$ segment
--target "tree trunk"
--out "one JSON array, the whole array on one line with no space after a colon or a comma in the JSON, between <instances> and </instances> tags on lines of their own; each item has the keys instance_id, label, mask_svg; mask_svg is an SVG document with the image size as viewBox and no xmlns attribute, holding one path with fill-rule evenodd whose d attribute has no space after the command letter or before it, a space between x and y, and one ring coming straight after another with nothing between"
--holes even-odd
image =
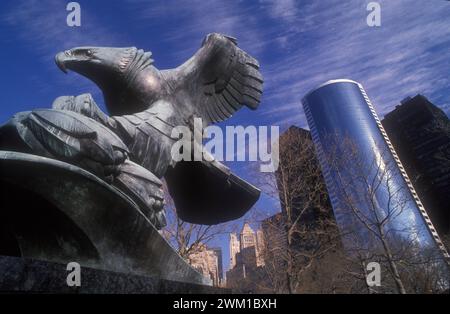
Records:
<instances>
[{"instance_id":1,"label":"tree trunk","mask_svg":"<svg viewBox=\"0 0 450 314\"><path fill-rule=\"evenodd\" d=\"M398 291L398 293L402 294L406 294L406 291L402 281L400 277L398 269L389 246L385 238L383 230L380 228L381 241L384 249L386 253L386 256L388 261L389 267Z\"/></svg>"}]
</instances>

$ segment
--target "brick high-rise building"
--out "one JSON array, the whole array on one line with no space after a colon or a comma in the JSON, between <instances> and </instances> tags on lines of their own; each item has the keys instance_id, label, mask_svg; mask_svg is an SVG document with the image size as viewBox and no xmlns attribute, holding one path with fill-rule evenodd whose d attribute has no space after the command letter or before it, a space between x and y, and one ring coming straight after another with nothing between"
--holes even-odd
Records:
<instances>
[{"instance_id":1,"label":"brick high-rise building","mask_svg":"<svg viewBox=\"0 0 450 314\"><path fill-rule=\"evenodd\" d=\"M258 229L256 232L256 238L258 246L257 247L256 254L257 252L256 258L257 266L264 266L264 259L263 252L265 244L263 229Z\"/></svg>"},{"instance_id":2,"label":"brick high-rise building","mask_svg":"<svg viewBox=\"0 0 450 314\"><path fill-rule=\"evenodd\" d=\"M234 268L236 265L236 256L240 251L240 241L239 241L237 236L235 233L231 233L230 236L230 252L229 250L230 256L230 269Z\"/></svg>"},{"instance_id":3,"label":"brick high-rise building","mask_svg":"<svg viewBox=\"0 0 450 314\"><path fill-rule=\"evenodd\" d=\"M221 282L221 277L219 273L219 257L217 253L217 249L209 249L205 244L199 244L199 248L189 255L188 259L191 266L197 270L201 273L207 278L209 278L214 286L219 286Z\"/></svg>"},{"instance_id":4,"label":"brick high-rise building","mask_svg":"<svg viewBox=\"0 0 450 314\"><path fill-rule=\"evenodd\" d=\"M324 217L334 219L333 210L325 187L325 183L311 136L310 131L294 126L292 126L280 136L279 148L280 154L280 164L276 173L281 211L281 217L274 217L266 221L266 230L269 223L272 223L279 228L281 224L291 225L294 224L305 226L312 229L317 227L317 222ZM293 244L305 248L306 244L304 239L300 239Z\"/></svg>"},{"instance_id":5,"label":"brick high-rise building","mask_svg":"<svg viewBox=\"0 0 450 314\"><path fill-rule=\"evenodd\" d=\"M263 241L264 241L262 230L258 230L255 232L248 223L244 223L243 227L239 235L232 233L230 235L230 267L226 277L228 287L236 288L243 284L243 280L248 283L253 282L257 282L262 273L262 266L265 264L261 252L264 245Z\"/></svg>"},{"instance_id":6,"label":"brick high-rise building","mask_svg":"<svg viewBox=\"0 0 450 314\"><path fill-rule=\"evenodd\" d=\"M286 227L285 223L285 219L282 213L278 213L263 220L261 225L265 238L270 239L270 241L267 241L264 253L264 256L273 267L282 270L286 267L286 261L284 255L287 250Z\"/></svg>"},{"instance_id":7,"label":"brick high-rise building","mask_svg":"<svg viewBox=\"0 0 450 314\"><path fill-rule=\"evenodd\" d=\"M407 98L391 112L385 115L382 123L418 195L439 233L450 233L450 121L444 112L433 104L424 95L417 95L412 98Z\"/></svg>"},{"instance_id":8,"label":"brick high-rise building","mask_svg":"<svg viewBox=\"0 0 450 314\"><path fill-rule=\"evenodd\" d=\"M245 249L250 248L255 251L256 260L257 266L261 266L265 263L262 258L262 254L260 253L264 244L263 243L264 239L262 231L260 229L255 232L248 223L244 223L243 227L239 236L234 233L230 233L230 269L232 269L236 266L238 253L239 253Z\"/></svg>"},{"instance_id":9,"label":"brick high-rise building","mask_svg":"<svg viewBox=\"0 0 450 314\"><path fill-rule=\"evenodd\" d=\"M219 282L222 282L224 278L223 277L223 261L222 252L222 248L218 247L217 247L210 249L213 251L214 251L217 257L218 261L218 270Z\"/></svg>"},{"instance_id":10,"label":"brick high-rise building","mask_svg":"<svg viewBox=\"0 0 450 314\"><path fill-rule=\"evenodd\" d=\"M257 246L256 235L255 233L248 223L245 223L242 229L240 236L240 248L241 250L248 247L256 247Z\"/></svg>"}]
</instances>

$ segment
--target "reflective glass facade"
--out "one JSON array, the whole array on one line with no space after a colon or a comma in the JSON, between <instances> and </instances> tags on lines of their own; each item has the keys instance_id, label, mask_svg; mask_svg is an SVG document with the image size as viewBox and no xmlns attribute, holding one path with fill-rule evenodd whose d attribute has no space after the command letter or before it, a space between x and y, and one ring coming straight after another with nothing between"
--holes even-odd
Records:
<instances>
[{"instance_id":1,"label":"reflective glass facade","mask_svg":"<svg viewBox=\"0 0 450 314\"><path fill-rule=\"evenodd\" d=\"M413 243L420 248L437 249L448 259L448 255L408 178L397 156L363 87L359 83L349 80L334 80L323 84L306 95L302 102L322 169L337 222L342 232L356 234L359 243L370 247L376 243L368 229L371 222L387 221L381 231L392 243L398 240ZM354 244L355 238L349 241L345 245Z\"/></svg>"}]
</instances>

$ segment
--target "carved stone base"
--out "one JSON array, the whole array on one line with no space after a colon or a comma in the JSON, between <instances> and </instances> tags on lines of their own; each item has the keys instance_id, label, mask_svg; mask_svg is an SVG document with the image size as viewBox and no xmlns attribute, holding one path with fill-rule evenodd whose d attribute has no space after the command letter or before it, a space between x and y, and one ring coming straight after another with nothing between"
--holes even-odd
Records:
<instances>
[{"instance_id":1,"label":"carved stone base","mask_svg":"<svg viewBox=\"0 0 450 314\"><path fill-rule=\"evenodd\" d=\"M23 153L0 151L0 255L12 256L65 264L76 261L81 266L127 274L152 277L198 284L209 284L210 280L204 277L183 260L172 248L131 199L121 192L92 174L78 167L56 160Z\"/></svg>"},{"instance_id":2,"label":"carved stone base","mask_svg":"<svg viewBox=\"0 0 450 314\"><path fill-rule=\"evenodd\" d=\"M21 258L14 257L0 256L0 293L90 293L113 294L151 294L155 293L166 294L189 294L206 293L210 294L223 293L231 293L228 289L217 288L209 286L166 280L153 277L142 276L119 273L84 267L81 268L81 287L69 287L66 282L67 277L70 272L66 270L66 265L58 263L54 263Z\"/></svg>"}]
</instances>

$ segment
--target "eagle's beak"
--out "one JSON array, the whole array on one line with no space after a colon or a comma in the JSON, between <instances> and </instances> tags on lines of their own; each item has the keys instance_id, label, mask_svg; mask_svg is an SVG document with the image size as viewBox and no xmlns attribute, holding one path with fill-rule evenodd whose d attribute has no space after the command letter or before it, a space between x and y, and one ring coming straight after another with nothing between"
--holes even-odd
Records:
<instances>
[{"instance_id":1,"label":"eagle's beak","mask_svg":"<svg viewBox=\"0 0 450 314\"><path fill-rule=\"evenodd\" d=\"M60 70L67 74L68 72L65 65L65 60L67 55L66 52L59 52L55 57L55 61L56 65L60 68Z\"/></svg>"}]
</instances>

